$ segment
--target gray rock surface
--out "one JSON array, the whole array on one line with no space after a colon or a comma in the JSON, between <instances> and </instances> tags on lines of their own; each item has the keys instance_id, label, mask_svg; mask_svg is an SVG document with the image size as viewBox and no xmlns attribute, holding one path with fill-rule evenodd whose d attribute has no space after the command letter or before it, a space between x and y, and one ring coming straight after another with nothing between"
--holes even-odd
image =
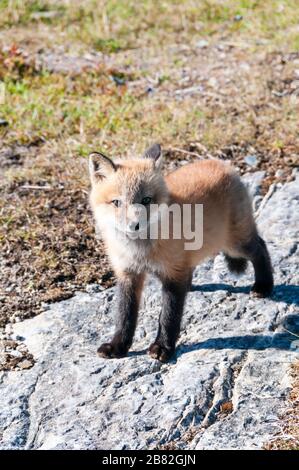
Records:
<instances>
[{"instance_id":1,"label":"gray rock surface","mask_svg":"<svg viewBox=\"0 0 299 470\"><path fill-rule=\"evenodd\" d=\"M160 290L156 280L149 280L145 294L133 348L128 357L120 360L106 360L96 356L97 345L111 337L113 329L113 310L114 288L101 292L79 293L71 299L51 305L43 314L14 326L13 338L24 342L37 361L31 369L14 372L3 372L0 376L0 448L5 449L129 449L155 448L170 443L180 448L214 449L225 448L252 449L261 447L278 429L278 417L284 411L286 397L290 389L289 367L298 357L299 347L295 337L285 330L299 333L298 301L298 243L298 175L297 180L276 188L263 206L259 219L259 227L269 246L275 270L276 288L272 299L257 299L247 295L253 279L251 267L245 276L237 278L228 273L221 255L199 267L195 272L192 291L188 296L181 335L175 359L169 364L161 364L147 356L146 349L155 336L160 306ZM253 188L253 194L258 194L258 188ZM252 182L261 181L253 176Z\"/></svg>"}]
</instances>

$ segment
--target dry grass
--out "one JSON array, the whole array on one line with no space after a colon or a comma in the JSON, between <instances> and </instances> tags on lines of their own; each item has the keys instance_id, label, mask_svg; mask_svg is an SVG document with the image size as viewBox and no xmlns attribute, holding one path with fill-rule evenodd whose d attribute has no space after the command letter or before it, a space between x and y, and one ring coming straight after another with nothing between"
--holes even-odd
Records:
<instances>
[{"instance_id":1,"label":"dry grass","mask_svg":"<svg viewBox=\"0 0 299 470\"><path fill-rule=\"evenodd\" d=\"M284 415L281 419L281 429L278 435L273 438L273 439L266 447L267 450L299 450L299 361L293 365L292 369L293 387L289 397L288 409L286 411Z\"/></svg>"},{"instance_id":2,"label":"dry grass","mask_svg":"<svg viewBox=\"0 0 299 470\"><path fill-rule=\"evenodd\" d=\"M26 26L35 29L35 35L55 31L56 43L65 43L67 39L81 43L106 52L114 52L148 46L160 46L172 42L188 42L195 36L212 36L217 33L239 37L239 35L254 42L262 40L270 42L272 47L283 41L294 49L299 47L296 11L298 5L296 0L203 0L199 1L189 0L167 0L160 2L145 0L138 2L131 0L124 1L110 0L87 0L83 2L76 0L2 0L0 4L1 15L0 20L0 28L17 28Z\"/></svg>"}]
</instances>

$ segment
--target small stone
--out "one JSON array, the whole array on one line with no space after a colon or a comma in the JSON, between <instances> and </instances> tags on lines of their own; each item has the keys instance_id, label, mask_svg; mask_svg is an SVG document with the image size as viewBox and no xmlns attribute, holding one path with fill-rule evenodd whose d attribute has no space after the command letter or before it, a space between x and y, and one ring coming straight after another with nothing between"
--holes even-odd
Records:
<instances>
[{"instance_id":1,"label":"small stone","mask_svg":"<svg viewBox=\"0 0 299 470\"><path fill-rule=\"evenodd\" d=\"M14 287L13 286L9 286L5 288L5 292L9 292L8 293L13 291L14 289Z\"/></svg>"},{"instance_id":2,"label":"small stone","mask_svg":"<svg viewBox=\"0 0 299 470\"><path fill-rule=\"evenodd\" d=\"M150 94L153 93L154 93L155 89L154 87L150 86L149 85L146 89L146 93Z\"/></svg>"},{"instance_id":3,"label":"small stone","mask_svg":"<svg viewBox=\"0 0 299 470\"><path fill-rule=\"evenodd\" d=\"M16 350L12 350L8 351L9 355L15 357L19 357L19 358L23 356L23 355L20 351Z\"/></svg>"},{"instance_id":4,"label":"small stone","mask_svg":"<svg viewBox=\"0 0 299 470\"><path fill-rule=\"evenodd\" d=\"M28 369L32 367L33 366L32 362L26 359L24 360L17 365L22 369Z\"/></svg>"},{"instance_id":5,"label":"small stone","mask_svg":"<svg viewBox=\"0 0 299 470\"><path fill-rule=\"evenodd\" d=\"M86 292L90 294L93 293L99 292L103 290L103 287L101 285L95 284L91 284L86 287Z\"/></svg>"},{"instance_id":6,"label":"small stone","mask_svg":"<svg viewBox=\"0 0 299 470\"><path fill-rule=\"evenodd\" d=\"M50 307L49 303L43 302L41 304L42 311L46 311L50 309Z\"/></svg>"},{"instance_id":7,"label":"small stone","mask_svg":"<svg viewBox=\"0 0 299 470\"><path fill-rule=\"evenodd\" d=\"M12 334L12 339L15 341L24 341L25 339L25 338L19 335ZM19 347L22 345L17 346Z\"/></svg>"},{"instance_id":8,"label":"small stone","mask_svg":"<svg viewBox=\"0 0 299 470\"><path fill-rule=\"evenodd\" d=\"M216 88L218 85L218 81L216 77L211 77L208 81L208 85L212 87L212 88Z\"/></svg>"},{"instance_id":9,"label":"small stone","mask_svg":"<svg viewBox=\"0 0 299 470\"><path fill-rule=\"evenodd\" d=\"M258 165L258 159L256 155L248 155L244 157L244 160L248 166L255 167Z\"/></svg>"},{"instance_id":10,"label":"small stone","mask_svg":"<svg viewBox=\"0 0 299 470\"><path fill-rule=\"evenodd\" d=\"M112 75L112 80L117 84L115 85L121 86L125 85L126 81L125 83L125 79L114 75Z\"/></svg>"},{"instance_id":11,"label":"small stone","mask_svg":"<svg viewBox=\"0 0 299 470\"><path fill-rule=\"evenodd\" d=\"M199 40L196 44L196 47L199 48L206 48L208 45L208 41L204 39L201 39L203 40Z\"/></svg>"},{"instance_id":12,"label":"small stone","mask_svg":"<svg viewBox=\"0 0 299 470\"><path fill-rule=\"evenodd\" d=\"M5 327L5 332L8 334L12 333L13 329L11 324L7 324Z\"/></svg>"}]
</instances>

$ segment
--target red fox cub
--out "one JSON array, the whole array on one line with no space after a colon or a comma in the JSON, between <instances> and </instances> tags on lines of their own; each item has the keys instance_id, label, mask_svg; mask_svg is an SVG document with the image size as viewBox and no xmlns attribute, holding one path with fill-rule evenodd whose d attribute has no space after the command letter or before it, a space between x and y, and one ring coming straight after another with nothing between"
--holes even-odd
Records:
<instances>
[{"instance_id":1,"label":"red fox cub","mask_svg":"<svg viewBox=\"0 0 299 470\"><path fill-rule=\"evenodd\" d=\"M111 160L103 154L95 152L90 155L90 176L92 186L90 200L96 223L102 235L110 260L118 279L118 307L115 333L111 342L102 344L98 350L99 355L106 358L119 358L126 355L132 343L137 320L138 309L145 276L148 272L155 275L162 281L163 304L156 339L149 349L149 355L163 362L168 361L174 353L179 333L185 298L191 286L193 269L205 259L214 256L220 251L224 252L230 270L241 274L246 268L247 260L251 261L254 267L255 281L252 290L257 296L270 296L273 286L272 266L266 245L258 233L253 216L250 198L245 187L236 173L229 164L216 160L199 161L185 165L165 176L161 172L162 155L160 146L156 143L146 151L142 158ZM187 244L187 235L174 236L174 227L195 227L193 235L201 234L195 247ZM197 206L202 207L202 223L196 229L195 210ZM185 206L189 208L187 221L177 221L184 211ZM172 212L171 222L164 217L169 208L180 209ZM167 237L163 232L165 220L171 233Z\"/></svg>"}]
</instances>

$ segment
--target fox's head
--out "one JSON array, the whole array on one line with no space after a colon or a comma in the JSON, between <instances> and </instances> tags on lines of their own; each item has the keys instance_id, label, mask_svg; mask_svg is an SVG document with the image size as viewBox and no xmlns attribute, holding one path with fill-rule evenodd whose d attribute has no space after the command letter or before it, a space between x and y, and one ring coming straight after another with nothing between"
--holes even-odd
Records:
<instances>
[{"instance_id":1,"label":"fox's head","mask_svg":"<svg viewBox=\"0 0 299 470\"><path fill-rule=\"evenodd\" d=\"M112 160L101 153L95 152L90 155L89 168L92 187L90 196L90 200L99 230L115 229L132 238L137 238L142 232L146 232L150 224L156 220L158 215L158 205L168 202L168 191L161 172L162 155L160 145L154 144L139 158Z\"/></svg>"}]
</instances>

